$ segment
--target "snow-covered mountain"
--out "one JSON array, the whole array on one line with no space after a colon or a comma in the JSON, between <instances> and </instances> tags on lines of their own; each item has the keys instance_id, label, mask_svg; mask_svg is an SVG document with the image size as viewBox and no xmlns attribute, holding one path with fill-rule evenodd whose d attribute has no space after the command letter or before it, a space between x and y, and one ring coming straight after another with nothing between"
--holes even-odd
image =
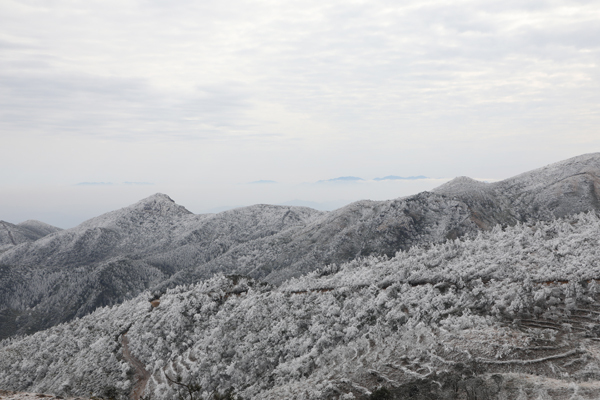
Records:
<instances>
[{"instance_id":1,"label":"snow-covered mountain","mask_svg":"<svg viewBox=\"0 0 600 400\"><path fill-rule=\"evenodd\" d=\"M198 398L207 399L215 392L223 393L232 388L245 399L496 399L596 399L600 389L600 218L592 212L551 221L498 227L470 238L400 252L392 258L372 256L329 267L272 287L244 277L217 275L209 280L168 290L158 300L148 291L117 306L101 308L84 317L29 336L0 341L0 388L70 395L93 395L121 399L144 395L156 400L176 398L179 387L171 381L187 385L199 384Z\"/></svg>"},{"instance_id":2,"label":"snow-covered mountain","mask_svg":"<svg viewBox=\"0 0 600 400\"><path fill-rule=\"evenodd\" d=\"M547 220L584 211L599 210L600 153L573 158L499 182L489 184L462 177L447 183L433 191L388 201L360 201L331 212L321 212L303 207L259 205L231 210L216 214L194 215L165 195L157 194L128 207L89 220L77 227L13 246L0 255L0 335L31 332L84 315L101 306L116 304L133 297L147 289L160 293L177 285L195 283L219 273L243 275L276 284L329 265L347 262L359 257L384 255L392 257L400 250L407 250L416 245L433 244L491 229L498 224L506 226L529 220Z\"/></svg>"},{"instance_id":3,"label":"snow-covered mountain","mask_svg":"<svg viewBox=\"0 0 600 400\"><path fill-rule=\"evenodd\" d=\"M5 221L0 221L0 253L20 244L25 243L33 242L43 237L52 233L61 231L62 229L45 223L40 221L33 220L29 220L16 225Z\"/></svg>"},{"instance_id":4,"label":"snow-covered mountain","mask_svg":"<svg viewBox=\"0 0 600 400\"><path fill-rule=\"evenodd\" d=\"M163 282L180 269L207 262L243 242L256 239L307 223L323 213L308 208L258 205L216 214L195 215L175 203L167 195L157 194L128 207L91 219L76 227L47 236L33 242L29 241L13 247L0 255L0 333L4 336L19 332L32 332L88 313L101 306L119 303ZM174 251L174 260L166 259L164 255Z\"/></svg>"},{"instance_id":5,"label":"snow-covered mountain","mask_svg":"<svg viewBox=\"0 0 600 400\"><path fill-rule=\"evenodd\" d=\"M459 177L433 190L433 192L457 199L468 205L471 211L471 217L480 227L488 229L499 222L511 225L518 221L537 219L547 220L586 211L600 209L600 153L592 153L579 156L533 170L499 182L487 183L476 181L467 177Z\"/></svg>"},{"instance_id":6,"label":"snow-covered mountain","mask_svg":"<svg viewBox=\"0 0 600 400\"><path fill-rule=\"evenodd\" d=\"M5 221L0 221L0 253L4 252L12 247L23 243L36 241L38 239L55 232L61 231L63 229L35 220L29 220L15 225Z\"/></svg>"}]
</instances>

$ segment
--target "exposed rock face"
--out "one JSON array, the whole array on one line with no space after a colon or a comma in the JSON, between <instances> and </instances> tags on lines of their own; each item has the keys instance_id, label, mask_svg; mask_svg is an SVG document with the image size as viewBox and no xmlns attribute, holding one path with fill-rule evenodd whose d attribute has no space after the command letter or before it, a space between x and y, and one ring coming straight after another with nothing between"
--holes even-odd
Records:
<instances>
[{"instance_id":1,"label":"exposed rock face","mask_svg":"<svg viewBox=\"0 0 600 400\"><path fill-rule=\"evenodd\" d=\"M192 283L219 273L242 274L277 284L288 278L306 273L330 264L337 264L372 254L391 256L414 245L433 244L491 228L497 224L512 225L519 221L550 219L584 211L600 210L600 154L588 154L544 167L503 181L489 184L464 177L457 178L432 191L388 201L360 201L328 213L300 207L257 205L214 214L194 215L165 195L157 194L130 206L89 220L77 227L41 237L38 235L53 230L31 221L18 226L0 223L0 258L0 338L19 332L32 332L88 313L98 307L119 303L149 288L160 291L178 284Z\"/></svg>"}]
</instances>

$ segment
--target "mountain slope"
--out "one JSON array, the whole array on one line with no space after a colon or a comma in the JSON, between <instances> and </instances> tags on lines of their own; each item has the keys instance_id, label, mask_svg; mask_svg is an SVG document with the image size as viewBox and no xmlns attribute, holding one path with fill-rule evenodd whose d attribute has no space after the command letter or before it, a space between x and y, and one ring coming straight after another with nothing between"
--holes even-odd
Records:
<instances>
[{"instance_id":1,"label":"mountain slope","mask_svg":"<svg viewBox=\"0 0 600 400\"><path fill-rule=\"evenodd\" d=\"M462 241L455 240L425 248L415 247L392 258L368 257L287 281L275 288L246 278L217 276L197 284L170 289L153 308L149 291L116 307L100 309L85 317L24 338L0 341L0 386L8 389L79 395L111 391L125 399L136 383L126 351L140 361L150 376L144 391L158 400L176 397L176 388L167 378L200 383L206 395L232 387L246 399L366 399L374 392L390 394L388 398L449 399L595 399L600 389L600 332L598 318L600 311L600 219L594 212L551 221L492 230Z\"/></svg>"},{"instance_id":2,"label":"mountain slope","mask_svg":"<svg viewBox=\"0 0 600 400\"><path fill-rule=\"evenodd\" d=\"M20 244L35 241L45 236L63 230L54 226L35 220L29 220L15 225L4 221L0 221L0 253Z\"/></svg>"},{"instance_id":3,"label":"mountain slope","mask_svg":"<svg viewBox=\"0 0 600 400\"><path fill-rule=\"evenodd\" d=\"M345 262L361 256L376 255L393 256L398 250L407 250L414 245L438 243L482 230L489 230L498 224L505 226L527 221L546 220L587 211L600 211L600 152L577 157L541 168L506 180L490 184L463 177L457 178L432 191L389 201L359 201L329 213L307 225L255 241L243 243L208 263L199 263L196 268L181 271L160 287L193 282L207 278L218 272L242 274L276 283L328 264Z\"/></svg>"},{"instance_id":4,"label":"mountain slope","mask_svg":"<svg viewBox=\"0 0 600 400\"><path fill-rule=\"evenodd\" d=\"M545 213L549 212L554 217L560 217L593 209L600 209L600 157L598 152L579 156L532 171L517 176L491 185L500 193L509 193L513 207L518 208L523 213L539 218L548 218Z\"/></svg>"},{"instance_id":5,"label":"mountain slope","mask_svg":"<svg viewBox=\"0 0 600 400\"><path fill-rule=\"evenodd\" d=\"M219 255L238 243L263 237L307 222L322 213L307 208L259 205L212 215L195 215L173 202L168 196L157 194L126 208L109 213L85 222L77 227L31 242L26 242L14 247L0 255L0 335L6 336L19 332L32 332L88 313L101 306L116 304L164 281L172 274L201 260L205 262ZM151 263L144 259L179 248L182 255L189 249L189 257L181 257L168 264Z\"/></svg>"},{"instance_id":6,"label":"mountain slope","mask_svg":"<svg viewBox=\"0 0 600 400\"><path fill-rule=\"evenodd\" d=\"M305 226L253 241L242 243L215 259L191 269L182 271L160 286L166 287L205 279L219 272L245 275L277 284L288 278L307 273L325 265L342 263L360 257L371 255L384 255L393 256L396 252L421 243L437 243L477 231L477 225L468 219L468 209L459 202L425 192L408 198L385 201L360 201L329 213Z\"/></svg>"},{"instance_id":7,"label":"mountain slope","mask_svg":"<svg viewBox=\"0 0 600 400\"><path fill-rule=\"evenodd\" d=\"M165 195L157 194L128 207L89 220L77 227L14 246L0 255L0 337L34 331L87 314L100 306L116 304L133 297L147 288L158 294L177 285L194 283L220 273L241 274L276 284L331 264L338 264L369 255L392 255L417 245L433 244L491 229L496 225L509 226L526 221L547 220L579 212L600 210L599 201L600 153L580 156L541 168L506 180L489 184L462 177L449 182L432 191L388 201L360 201L331 212L321 212L302 207L258 205L214 214L194 215Z\"/></svg>"},{"instance_id":8,"label":"mountain slope","mask_svg":"<svg viewBox=\"0 0 600 400\"><path fill-rule=\"evenodd\" d=\"M489 184L464 177L457 178L433 190L434 193L457 199L468 205L471 210L472 219L485 229L489 229L498 223L511 224L521 221L542 219L546 220L587 211L600 209L600 153L593 153L579 156L524 173L505 180Z\"/></svg>"},{"instance_id":9,"label":"mountain slope","mask_svg":"<svg viewBox=\"0 0 600 400\"><path fill-rule=\"evenodd\" d=\"M62 229L40 221L34 220L28 220L17 224L18 227L24 228L35 234L40 238L53 233L58 232L64 230Z\"/></svg>"}]
</instances>

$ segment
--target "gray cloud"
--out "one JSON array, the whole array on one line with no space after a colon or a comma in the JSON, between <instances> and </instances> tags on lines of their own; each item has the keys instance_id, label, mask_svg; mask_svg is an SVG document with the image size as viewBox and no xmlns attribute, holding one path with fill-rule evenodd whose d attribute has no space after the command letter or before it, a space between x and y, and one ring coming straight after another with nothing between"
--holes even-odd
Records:
<instances>
[{"instance_id":1,"label":"gray cloud","mask_svg":"<svg viewBox=\"0 0 600 400\"><path fill-rule=\"evenodd\" d=\"M0 184L65 184L84 181L180 182L188 191L192 182L202 188L205 182L250 182L265 176L281 184L260 186L240 185L231 199L221 198L209 207L245 203L240 199L286 188L281 182L314 182L325 176L383 176L395 170L407 175L448 176L464 175L499 178L599 148L600 98L600 11L596 1L554 0L369 1L363 2L302 0L297 2L244 1L213 2L181 1L172 4L154 0L90 0L82 3L63 0L0 1L0 132L3 142L0 169L16 172L2 176ZM321 190L361 190L360 197L376 190L395 195L395 181L388 180L370 185L315 185ZM276 202L298 197L312 202L356 198L354 194L327 193L328 199L308 198L302 192L274 197ZM116 186L126 192L151 188Z\"/></svg>"},{"instance_id":2,"label":"gray cloud","mask_svg":"<svg viewBox=\"0 0 600 400\"><path fill-rule=\"evenodd\" d=\"M71 132L86 135L98 135L129 140L146 139L153 136L169 138L173 135L188 139L208 138L218 135L226 135L228 130L239 129L244 123L243 112L248 108L246 94L233 85L198 87L188 95L179 97L152 88L149 83L141 79L109 78L79 74L70 75L53 73L38 74L34 73L18 73L0 73L0 125L4 131L41 132L52 134Z\"/></svg>"},{"instance_id":3,"label":"gray cloud","mask_svg":"<svg viewBox=\"0 0 600 400\"><path fill-rule=\"evenodd\" d=\"M380 130L385 126L410 127L422 118L444 119L446 115L476 115L487 118L501 114L506 103L519 104L510 111L518 119L541 106L555 115L564 103L564 92L557 98L555 88L568 80L578 93L568 93L568 99L583 95L598 100L597 83L591 65L598 62L598 16L593 3L580 2L508 1L419 2L399 3L380 1L362 3L306 1L299 5L262 3L200 4L185 1L168 7L159 2L126 3L119 9L95 1L60 15L54 11L67 9L63 1L46 4L30 3L40 10L19 17L33 19L40 25L40 33L14 28L22 36L21 45L10 42L12 53L4 62L14 72L3 77L2 88L11 91L2 105L13 122L29 106L20 123L49 122L58 129L82 129L87 121L89 133L128 137L162 135L180 138L211 137L233 132L237 135L280 135L282 130L262 129L271 117L253 113L257 103L277 103L294 112L307 113L326 122L336 130L361 134L367 125ZM46 74L23 73L17 65L43 66L40 56L53 58ZM165 79L180 85L188 78L190 86L184 91L166 85ZM149 73L162 66L173 73ZM101 53L90 53L87 42ZM572 80L573 73L582 77L578 83ZM71 25L60 26L71 16ZM561 8L570 7L570 13L563 12ZM98 57L97 65L89 61ZM529 108L531 100L539 102Z\"/></svg>"}]
</instances>

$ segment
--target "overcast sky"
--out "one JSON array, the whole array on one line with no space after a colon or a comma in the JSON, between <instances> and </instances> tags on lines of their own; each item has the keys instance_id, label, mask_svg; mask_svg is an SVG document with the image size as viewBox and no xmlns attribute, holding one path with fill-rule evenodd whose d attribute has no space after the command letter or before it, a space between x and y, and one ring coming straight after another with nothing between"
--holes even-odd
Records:
<instances>
[{"instance_id":1,"label":"overcast sky","mask_svg":"<svg viewBox=\"0 0 600 400\"><path fill-rule=\"evenodd\" d=\"M32 217L66 228L92 216L129 204L156 192L164 192L195 213L222 207L299 200L333 204L362 198L381 199L398 197L437 186L446 179L464 175L482 179L501 179L576 155L600 150L600 1L491 1L315 1L300 1L0 0L0 219L15 223ZM371 180L388 175L424 175L435 179L417 182ZM313 184L339 176L357 176L367 181L353 184ZM277 181L269 184L249 184L261 180ZM85 182L111 185L77 185Z\"/></svg>"}]
</instances>

